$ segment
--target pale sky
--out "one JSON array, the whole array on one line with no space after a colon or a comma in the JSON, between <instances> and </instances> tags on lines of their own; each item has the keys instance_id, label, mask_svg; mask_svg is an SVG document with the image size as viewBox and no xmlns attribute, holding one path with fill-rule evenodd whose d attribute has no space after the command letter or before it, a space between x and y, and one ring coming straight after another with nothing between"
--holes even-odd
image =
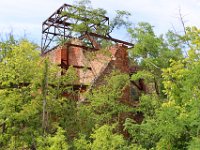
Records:
<instances>
[{"instance_id":1,"label":"pale sky","mask_svg":"<svg viewBox=\"0 0 200 150\"><path fill-rule=\"evenodd\" d=\"M129 11L133 16L129 20L135 24L142 21L148 22L155 27L155 31L157 34L166 33L168 29L172 29L172 25L178 31L182 30L180 21L178 20L178 14L180 8L182 13L183 14L186 26L195 26L200 27L200 0L91 0L93 8L102 8L108 11L108 17L112 18L115 10L125 10ZM64 3L73 4L73 0L0 0L0 37L12 31L15 35L20 36L27 35L28 38L37 43L40 44L41 36L41 26L43 21L47 18ZM121 31L119 34L115 32L113 37L122 38L126 38L126 34L122 35Z\"/></svg>"}]
</instances>

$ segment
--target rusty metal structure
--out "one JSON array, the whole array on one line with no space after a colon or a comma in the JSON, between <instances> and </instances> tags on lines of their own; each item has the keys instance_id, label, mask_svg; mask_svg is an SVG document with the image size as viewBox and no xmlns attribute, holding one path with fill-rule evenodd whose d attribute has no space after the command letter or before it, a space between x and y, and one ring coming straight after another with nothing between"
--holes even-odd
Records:
<instances>
[{"instance_id":1,"label":"rusty metal structure","mask_svg":"<svg viewBox=\"0 0 200 150\"><path fill-rule=\"evenodd\" d=\"M42 54L43 54L54 48L58 45L63 43L72 46L80 47L84 49L94 50L98 50L101 47L99 43L100 40L104 40L117 43L121 43L128 46L133 47L133 44L128 42L123 41L118 39L112 38L109 33L109 18L107 17L91 11L89 11L83 8L74 6L68 4L64 4L57 10L47 19L42 23L42 39L41 44ZM69 40L73 38L79 39L83 41L84 41L85 45L78 45L70 44ZM76 30L76 26L85 27L82 29Z\"/></svg>"},{"instance_id":2,"label":"rusty metal structure","mask_svg":"<svg viewBox=\"0 0 200 150\"><path fill-rule=\"evenodd\" d=\"M75 95L79 97L78 100L83 101L84 97L82 93L92 90L93 88L104 84L104 78L114 70L118 70L122 72L130 75L137 72L138 67L131 67L129 63L128 54L127 48L130 48L134 46L134 44L128 42L113 38L110 35L110 27L109 18L96 12L87 10L82 7L78 7L66 4L64 4L58 9L47 19L43 22L42 26L42 30L41 55L44 57L48 57L52 63L59 65L63 70L61 73L61 75L71 66L75 69L78 77L78 81L72 85L74 91L76 91ZM133 87L135 87L140 91L146 91L144 84L142 79L137 82L131 82L130 86L124 89L124 93L121 99L125 103L132 105L136 103L131 101L132 97L130 92ZM105 49L109 54L107 55L103 53L97 53L101 50L103 42L110 43L109 47ZM69 96L68 93L64 93L66 97ZM89 58L91 53L93 58ZM75 27L79 27L78 29Z\"/></svg>"},{"instance_id":3,"label":"rusty metal structure","mask_svg":"<svg viewBox=\"0 0 200 150\"><path fill-rule=\"evenodd\" d=\"M93 11L90 11L81 7L64 4L58 9L47 19L43 22L42 27L41 57L47 57L53 63L61 67L62 68L61 75L64 75L71 65L76 72L78 79L69 85L69 84L62 86L68 86L73 89L73 93L63 92L63 96L68 97L83 103L88 103L87 99L85 96L85 92L91 92L95 89L106 84L105 78L112 73L113 69L129 75L136 73L139 69L137 66L130 66L127 49L135 46L131 43L110 37L110 25L109 18ZM118 101L133 107L138 107L139 99L138 97L141 91L146 93L147 89L142 78L137 81L131 81L130 84L123 88L122 94ZM126 118L123 116L130 115L129 118L134 116L133 119L140 123L143 118L143 114L136 113L136 114L122 114L121 119L121 126ZM109 43L108 47L104 49L103 43ZM105 51L109 54L104 53Z\"/></svg>"}]
</instances>

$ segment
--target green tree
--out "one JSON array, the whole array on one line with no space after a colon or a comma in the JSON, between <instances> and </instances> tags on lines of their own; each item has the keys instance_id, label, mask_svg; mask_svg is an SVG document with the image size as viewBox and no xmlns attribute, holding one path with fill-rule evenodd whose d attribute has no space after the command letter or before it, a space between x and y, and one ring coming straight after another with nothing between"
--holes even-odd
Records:
<instances>
[{"instance_id":1,"label":"green tree","mask_svg":"<svg viewBox=\"0 0 200 150\"><path fill-rule=\"evenodd\" d=\"M2 59L8 55L10 50L11 50L12 46L17 45L18 44L17 39L16 41L14 37L11 33L8 35L8 39L0 41L0 61L2 61Z\"/></svg>"},{"instance_id":2,"label":"green tree","mask_svg":"<svg viewBox=\"0 0 200 150\"><path fill-rule=\"evenodd\" d=\"M161 73L162 75L162 68L166 68L169 67L170 62L170 58L171 59L177 60L182 58L183 56L181 50L181 42L177 40L181 38L180 37L170 31L166 34L166 38L163 38L163 36L158 37L154 32L153 29L153 25L152 27L149 23L141 22L134 28L130 28L128 31L129 32L132 39L135 43L134 49L130 50L130 56L133 64L139 66L139 71L135 74L132 76L132 80L138 80L139 78L143 78L149 86L149 92L154 92L159 95L163 96L162 90L163 90L162 78Z\"/></svg>"},{"instance_id":3,"label":"green tree","mask_svg":"<svg viewBox=\"0 0 200 150\"><path fill-rule=\"evenodd\" d=\"M149 149L199 149L199 98L199 54L198 50L199 44L198 40L199 36L199 29L193 27L191 28L187 28L187 34L183 37L179 36L184 39L187 39L190 45L188 52L188 57L181 57L177 60L172 58L169 60L170 64L167 68L162 67L162 83L164 86L163 92L166 96L166 98L156 97L150 94L143 95L140 99L141 100L141 104L138 110L143 112L145 117L143 121L140 125L134 123L134 121L130 119L127 119L125 126L133 138L133 141L144 148Z\"/></svg>"},{"instance_id":4,"label":"green tree","mask_svg":"<svg viewBox=\"0 0 200 150\"><path fill-rule=\"evenodd\" d=\"M80 139L75 140L75 145L76 149L81 150L85 150L89 149L96 150L100 149L105 150L111 149L109 150L122 149L125 145L126 143L122 135L116 134L113 133L114 126L104 125L100 127L94 130L94 131L90 136L90 137L92 140L92 142L88 142L84 137L85 136L81 136Z\"/></svg>"},{"instance_id":5,"label":"green tree","mask_svg":"<svg viewBox=\"0 0 200 150\"><path fill-rule=\"evenodd\" d=\"M131 24L128 19L131 14L129 13L130 12L117 10L116 13L115 17L110 21L110 24L106 24L105 21L105 16L107 15L107 11L101 8L97 8L97 9L92 8L91 1L89 0L81 0L77 2L76 2L74 7L69 8L67 11L63 11L62 14L64 16L70 16L74 22L74 23L70 25L72 29L72 31L79 35L84 33L87 32L95 33L106 36L114 30L117 29L119 29L124 26L128 28ZM98 39L98 42L104 42L103 40L99 41ZM106 41L107 43L109 42L107 41Z\"/></svg>"},{"instance_id":6,"label":"green tree","mask_svg":"<svg viewBox=\"0 0 200 150\"><path fill-rule=\"evenodd\" d=\"M35 51L35 47L30 43L26 41L21 41L18 45L10 46L11 50L4 58L0 63L0 110L1 108L0 115L0 122L2 131L0 141L1 147L11 149L16 149L22 146L27 146L31 141L36 133L34 133L29 130L31 128L25 128L25 126L28 126L30 122L27 121L34 115L38 113L36 106L38 102L32 101L33 96L31 94L32 92L30 83L35 79L38 71L39 53ZM36 118L33 118L32 121L33 125L36 121L40 121Z\"/></svg>"},{"instance_id":7,"label":"green tree","mask_svg":"<svg viewBox=\"0 0 200 150\"><path fill-rule=\"evenodd\" d=\"M37 149L40 150L68 150L69 148L68 143L67 145L65 131L60 127L58 127L56 133L53 135L49 135L45 137L41 136L37 138Z\"/></svg>"},{"instance_id":8,"label":"green tree","mask_svg":"<svg viewBox=\"0 0 200 150\"><path fill-rule=\"evenodd\" d=\"M0 112L0 127L1 131L0 138L0 144L2 149L11 149L36 148L37 143L36 139L40 136L44 135L56 136L54 131L58 130L58 124L69 134L70 130L76 131L71 128L76 126L72 121L72 117L77 114L73 112L67 116L65 115L76 108L69 100L61 95L65 92L72 93L72 86L67 86L76 81L76 74L73 68L70 68L65 75L61 76L61 68L48 62L48 60L42 59L34 44L24 40L17 45L10 46L11 49L8 56L7 54L0 63ZM43 105L44 97L46 102L45 111ZM70 136L65 135L66 142ZM45 128L41 125L45 122ZM45 114L45 118L41 117ZM45 135L43 132L45 129Z\"/></svg>"},{"instance_id":9,"label":"green tree","mask_svg":"<svg viewBox=\"0 0 200 150\"><path fill-rule=\"evenodd\" d=\"M87 135L91 133L93 128L97 125L110 124L115 123L119 123L121 114L127 112L133 112L133 111L132 107L120 101L121 96L123 95L123 91L129 84L129 76L126 74L121 73L117 71L110 74L110 75L105 78L105 84L91 90L93 91L86 93L87 105L83 104L85 103L79 105L78 110L78 116L80 123L81 127L80 128L82 132L83 130L83 135L87 130Z\"/></svg>"}]
</instances>

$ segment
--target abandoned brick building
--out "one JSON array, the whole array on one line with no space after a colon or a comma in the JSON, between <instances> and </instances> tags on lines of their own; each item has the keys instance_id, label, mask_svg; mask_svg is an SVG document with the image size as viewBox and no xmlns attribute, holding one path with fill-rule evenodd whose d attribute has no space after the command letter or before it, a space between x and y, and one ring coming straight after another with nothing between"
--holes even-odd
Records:
<instances>
[{"instance_id":1,"label":"abandoned brick building","mask_svg":"<svg viewBox=\"0 0 200 150\"><path fill-rule=\"evenodd\" d=\"M130 67L129 64L128 53L127 49L130 47L133 47L133 44L127 42L112 38L108 33L103 32L99 32L99 27L109 25L109 18L101 15L97 14L91 18L100 20L97 23L90 20L89 15L92 13L86 10L84 11L87 12L88 16L85 16L79 12L81 10L76 7L66 4L64 4L46 20L43 22L42 35L42 56L49 57L50 61L59 65L63 68L67 70L71 66L75 68L79 79L78 83L74 83L74 86L82 91L86 91L93 86L103 85L103 78L109 74L114 70L118 70L124 73L131 74L136 71L135 67ZM134 83L125 89L121 100L128 102L132 100L131 93L131 86L135 86L140 90L144 90L140 82ZM74 31L73 26L74 24L79 25L83 24L87 20L87 31ZM103 40L112 44L105 48L102 47L101 42ZM63 42L59 47L57 42L58 39ZM81 101L85 99L79 94L79 100ZM78 12L78 17L73 16Z\"/></svg>"}]
</instances>

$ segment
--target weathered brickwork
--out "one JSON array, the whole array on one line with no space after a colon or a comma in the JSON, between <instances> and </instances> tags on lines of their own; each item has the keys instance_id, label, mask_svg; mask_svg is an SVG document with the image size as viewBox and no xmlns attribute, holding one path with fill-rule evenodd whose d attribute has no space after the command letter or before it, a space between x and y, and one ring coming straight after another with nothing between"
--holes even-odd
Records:
<instances>
[{"instance_id":1,"label":"weathered brickwork","mask_svg":"<svg viewBox=\"0 0 200 150\"><path fill-rule=\"evenodd\" d=\"M53 50L46 53L45 56L48 56L50 60L52 62L62 66L62 67L67 69L67 67L72 66L76 69L79 80L78 84L88 85L92 85L95 87L97 87L104 84L104 80L105 76L109 75L113 70L119 70L120 72L129 74L129 63L128 58L127 47L122 44L117 44L117 45L107 48L108 54L100 53L102 52L95 52L87 51L82 48L73 46L60 46ZM121 101L128 103L129 103L131 99L130 90L130 86L126 87L123 92L124 93L121 99ZM81 41L73 41L73 44L81 45Z\"/></svg>"}]
</instances>

